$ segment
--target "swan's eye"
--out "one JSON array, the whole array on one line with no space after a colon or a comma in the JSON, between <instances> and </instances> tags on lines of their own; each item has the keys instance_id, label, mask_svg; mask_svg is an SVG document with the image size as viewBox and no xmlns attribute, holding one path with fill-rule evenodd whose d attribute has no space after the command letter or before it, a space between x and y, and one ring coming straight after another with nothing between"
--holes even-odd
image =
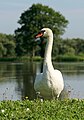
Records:
<instances>
[{"instance_id":1,"label":"swan's eye","mask_svg":"<svg viewBox=\"0 0 84 120\"><path fill-rule=\"evenodd\" d=\"M47 32L45 30L41 30L41 32L43 35Z\"/></svg>"},{"instance_id":2,"label":"swan's eye","mask_svg":"<svg viewBox=\"0 0 84 120\"><path fill-rule=\"evenodd\" d=\"M44 35L45 30L41 30L41 34L42 32Z\"/></svg>"}]
</instances>

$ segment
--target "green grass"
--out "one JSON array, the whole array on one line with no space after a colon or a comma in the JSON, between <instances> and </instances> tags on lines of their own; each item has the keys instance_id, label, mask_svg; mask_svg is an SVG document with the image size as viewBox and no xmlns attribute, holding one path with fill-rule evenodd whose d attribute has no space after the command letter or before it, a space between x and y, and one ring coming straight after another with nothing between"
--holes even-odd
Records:
<instances>
[{"instance_id":1,"label":"green grass","mask_svg":"<svg viewBox=\"0 0 84 120\"><path fill-rule=\"evenodd\" d=\"M37 56L32 58L27 56L22 56L24 57L6 57L0 58L0 62L20 62L18 61L23 62L32 61L30 60L35 61L41 61L43 59L41 57Z\"/></svg>"},{"instance_id":2,"label":"green grass","mask_svg":"<svg viewBox=\"0 0 84 120\"><path fill-rule=\"evenodd\" d=\"M54 61L63 62L78 62L81 61L79 62L84 61L84 56L79 56L71 55L73 56L69 55L60 55L56 57L55 56Z\"/></svg>"},{"instance_id":3,"label":"green grass","mask_svg":"<svg viewBox=\"0 0 84 120\"><path fill-rule=\"evenodd\" d=\"M84 100L72 99L70 100L65 100L59 101L61 100L52 101L54 100L50 101L44 101L42 102L38 100L34 101L25 100L23 101L4 101L0 102L0 120L84 120Z\"/></svg>"},{"instance_id":4,"label":"green grass","mask_svg":"<svg viewBox=\"0 0 84 120\"><path fill-rule=\"evenodd\" d=\"M84 61L84 56L80 56L70 55L58 55L58 56L51 58L54 60L52 61L61 62L78 62L81 61L79 62ZM31 57L33 58L26 56L22 56L24 57L8 57L10 58L6 57L0 58L0 62L18 62L16 61L20 62L18 61L23 62L32 61L30 60L35 61L40 61L43 59L39 56Z\"/></svg>"}]
</instances>

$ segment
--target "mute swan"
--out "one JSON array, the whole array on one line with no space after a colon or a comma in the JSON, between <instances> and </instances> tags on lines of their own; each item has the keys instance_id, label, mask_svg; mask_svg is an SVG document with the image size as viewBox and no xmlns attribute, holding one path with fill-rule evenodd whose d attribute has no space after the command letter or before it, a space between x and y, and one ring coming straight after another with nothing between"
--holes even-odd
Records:
<instances>
[{"instance_id":1,"label":"mute swan","mask_svg":"<svg viewBox=\"0 0 84 120\"><path fill-rule=\"evenodd\" d=\"M51 99L55 98L54 99L59 97L60 94L64 87L64 84L62 75L60 71L56 69L56 70L54 69L52 64L51 57L52 48L53 42L53 34L51 29L47 28L43 28L36 36L36 38L43 36L43 37L47 37L47 42L45 50L45 54L43 66L43 73L40 73L36 75L35 84L34 82L34 87L35 91L40 93L41 96L45 99Z\"/></svg>"}]
</instances>

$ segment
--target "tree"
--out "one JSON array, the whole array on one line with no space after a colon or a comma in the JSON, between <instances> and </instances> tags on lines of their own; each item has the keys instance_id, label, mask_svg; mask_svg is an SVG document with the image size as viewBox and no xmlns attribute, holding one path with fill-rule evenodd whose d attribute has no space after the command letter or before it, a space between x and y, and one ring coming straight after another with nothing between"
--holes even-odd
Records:
<instances>
[{"instance_id":1,"label":"tree","mask_svg":"<svg viewBox=\"0 0 84 120\"><path fill-rule=\"evenodd\" d=\"M0 33L0 57L9 56L15 56L15 45L14 36L12 35L8 35Z\"/></svg>"},{"instance_id":2,"label":"tree","mask_svg":"<svg viewBox=\"0 0 84 120\"><path fill-rule=\"evenodd\" d=\"M20 19L18 22L21 26L19 29L18 27L16 31L15 29L16 46L16 49L17 55L24 55L30 53L33 55L33 51L34 53L36 49L36 43L34 41L34 36L38 31L44 27L48 27L52 29L54 33L54 37L61 35L65 32L65 29L68 23L68 19L67 21L64 16L61 13L57 12L51 8L50 8L47 6L45 6L41 4L33 4L29 9L25 11L21 14Z\"/></svg>"}]
</instances>

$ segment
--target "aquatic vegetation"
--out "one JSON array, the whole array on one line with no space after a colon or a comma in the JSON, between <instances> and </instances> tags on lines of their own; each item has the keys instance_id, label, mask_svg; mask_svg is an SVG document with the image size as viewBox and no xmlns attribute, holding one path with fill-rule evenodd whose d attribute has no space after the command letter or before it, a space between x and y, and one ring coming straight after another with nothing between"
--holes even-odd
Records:
<instances>
[{"instance_id":1,"label":"aquatic vegetation","mask_svg":"<svg viewBox=\"0 0 84 120\"><path fill-rule=\"evenodd\" d=\"M37 100L31 101L27 100L21 101L1 101L0 104L0 120L84 120L84 100L75 99L71 99L69 100L57 100L47 101L49 100L43 101Z\"/></svg>"}]
</instances>

